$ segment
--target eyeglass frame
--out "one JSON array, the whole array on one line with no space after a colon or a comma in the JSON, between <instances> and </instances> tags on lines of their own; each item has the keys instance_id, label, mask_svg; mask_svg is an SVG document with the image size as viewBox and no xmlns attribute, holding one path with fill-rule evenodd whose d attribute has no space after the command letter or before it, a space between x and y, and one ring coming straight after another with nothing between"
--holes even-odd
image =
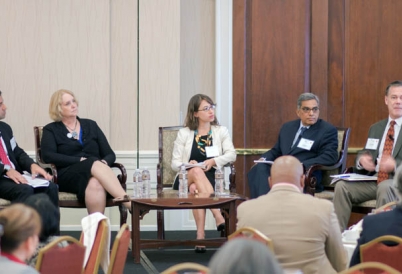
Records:
<instances>
[{"instance_id":1,"label":"eyeglass frame","mask_svg":"<svg viewBox=\"0 0 402 274\"><path fill-rule=\"evenodd\" d=\"M319 111L319 107L307 108L309 107L301 107L300 110L304 113L306 114L311 112L312 111L313 113L317 113Z\"/></svg>"},{"instance_id":2,"label":"eyeglass frame","mask_svg":"<svg viewBox=\"0 0 402 274\"><path fill-rule=\"evenodd\" d=\"M197 112L200 111L208 112L208 111L212 109L213 110L215 110L216 106L216 104L211 104L210 106L206 106L202 109L198 109Z\"/></svg>"}]
</instances>

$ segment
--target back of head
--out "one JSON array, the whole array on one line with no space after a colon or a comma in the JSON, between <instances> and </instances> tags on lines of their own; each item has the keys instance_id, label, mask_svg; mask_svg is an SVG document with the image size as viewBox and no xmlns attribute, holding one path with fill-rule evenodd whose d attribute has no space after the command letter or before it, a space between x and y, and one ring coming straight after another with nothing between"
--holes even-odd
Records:
<instances>
[{"instance_id":1,"label":"back of head","mask_svg":"<svg viewBox=\"0 0 402 274\"><path fill-rule=\"evenodd\" d=\"M301 189L303 189L304 185L304 173L303 166L298 159L292 156L281 156L275 160L271 168L271 175L269 179L271 186L277 183L285 182L287 183L291 183L295 185Z\"/></svg>"},{"instance_id":2,"label":"back of head","mask_svg":"<svg viewBox=\"0 0 402 274\"><path fill-rule=\"evenodd\" d=\"M41 227L41 223L40 218L37 212L33 209L22 204L14 204L0 211L0 223L3 227L3 234L1 238L0 245L2 252L11 253L16 250L19 246L29 238L35 235L39 234Z\"/></svg>"},{"instance_id":3,"label":"back of head","mask_svg":"<svg viewBox=\"0 0 402 274\"><path fill-rule=\"evenodd\" d=\"M255 240L243 238L236 238L229 241L222 246L213 256L209 264L210 274L263 274L270 273L279 274L284 272L273 254L267 246L260 242Z\"/></svg>"},{"instance_id":4,"label":"back of head","mask_svg":"<svg viewBox=\"0 0 402 274\"><path fill-rule=\"evenodd\" d=\"M59 231L60 213L58 208L53 204L48 196L48 195L42 193L36 194L31 196L26 199L24 203L37 211L41 218L42 228L41 233L39 239L43 242L50 236L58 235L57 234Z\"/></svg>"}]
</instances>

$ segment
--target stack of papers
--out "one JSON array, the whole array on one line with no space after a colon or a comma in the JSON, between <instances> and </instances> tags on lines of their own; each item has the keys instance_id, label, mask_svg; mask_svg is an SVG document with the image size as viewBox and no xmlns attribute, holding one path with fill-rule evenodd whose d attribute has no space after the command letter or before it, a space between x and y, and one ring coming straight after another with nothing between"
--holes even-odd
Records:
<instances>
[{"instance_id":1,"label":"stack of papers","mask_svg":"<svg viewBox=\"0 0 402 274\"><path fill-rule=\"evenodd\" d=\"M42 177L41 178L37 177L33 179L31 174L24 172L24 174L22 175L28 182L28 184L35 188L38 187L48 187L50 182Z\"/></svg>"},{"instance_id":2,"label":"stack of papers","mask_svg":"<svg viewBox=\"0 0 402 274\"><path fill-rule=\"evenodd\" d=\"M207 168L206 167L204 163L202 162L195 164L189 164L191 163L184 164L186 169L192 168L195 167L199 167L203 169Z\"/></svg>"},{"instance_id":3,"label":"stack of papers","mask_svg":"<svg viewBox=\"0 0 402 274\"><path fill-rule=\"evenodd\" d=\"M344 174L332 175L330 177L334 178L331 182L331 184L333 184L340 180L351 181L351 182L356 181L377 181L377 177L375 176L371 176L354 173L348 173Z\"/></svg>"},{"instance_id":4,"label":"stack of papers","mask_svg":"<svg viewBox=\"0 0 402 274\"><path fill-rule=\"evenodd\" d=\"M272 166L273 162L274 161L264 160L254 160L255 163L260 163L271 164Z\"/></svg>"}]
</instances>

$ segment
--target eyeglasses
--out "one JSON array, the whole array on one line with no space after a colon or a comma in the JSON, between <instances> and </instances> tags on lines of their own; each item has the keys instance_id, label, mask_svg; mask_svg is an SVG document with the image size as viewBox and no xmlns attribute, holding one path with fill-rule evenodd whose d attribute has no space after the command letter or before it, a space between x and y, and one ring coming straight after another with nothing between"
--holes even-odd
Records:
<instances>
[{"instance_id":1,"label":"eyeglasses","mask_svg":"<svg viewBox=\"0 0 402 274\"><path fill-rule=\"evenodd\" d=\"M317 107L310 108L306 107L302 107L301 110L305 113L310 113L310 111L313 111L313 113L317 113L319 110L319 108Z\"/></svg>"},{"instance_id":2,"label":"eyeglasses","mask_svg":"<svg viewBox=\"0 0 402 274\"><path fill-rule=\"evenodd\" d=\"M202 111L207 112L212 109L213 110L215 110L216 106L217 105L213 104L212 105L204 107L203 109L199 109L198 111Z\"/></svg>"}]
</instances>

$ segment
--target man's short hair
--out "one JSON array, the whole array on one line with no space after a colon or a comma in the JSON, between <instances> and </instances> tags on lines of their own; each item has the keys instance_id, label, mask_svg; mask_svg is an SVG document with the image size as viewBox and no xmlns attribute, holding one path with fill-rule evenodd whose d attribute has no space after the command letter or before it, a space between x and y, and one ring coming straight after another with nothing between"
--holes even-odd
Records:
<instances>
[{"instance_id":1,"label":"man's short hair","mask_svg":"<svg viewBox=\"0 0 402 274\"><path fill-rule=\"evenodd\" d=\"M401 80L397 80L392 82L386 87L385 94L387 97L389 92L389 91L391 87L402 87L402 82Z\"/></svg>"},{"instance_id":2,"label":"man's short hair","mask_svg":"<svg viewBox=\"0 0 402 274\"><path fill-rule=\"evenodd\" d=\"M300 109L303 101L314 100L316 100L318 107L319 105L319 97L312 93L302 93L299 97L297 101L297 108Z\"/></svg>"}]
</instances>

